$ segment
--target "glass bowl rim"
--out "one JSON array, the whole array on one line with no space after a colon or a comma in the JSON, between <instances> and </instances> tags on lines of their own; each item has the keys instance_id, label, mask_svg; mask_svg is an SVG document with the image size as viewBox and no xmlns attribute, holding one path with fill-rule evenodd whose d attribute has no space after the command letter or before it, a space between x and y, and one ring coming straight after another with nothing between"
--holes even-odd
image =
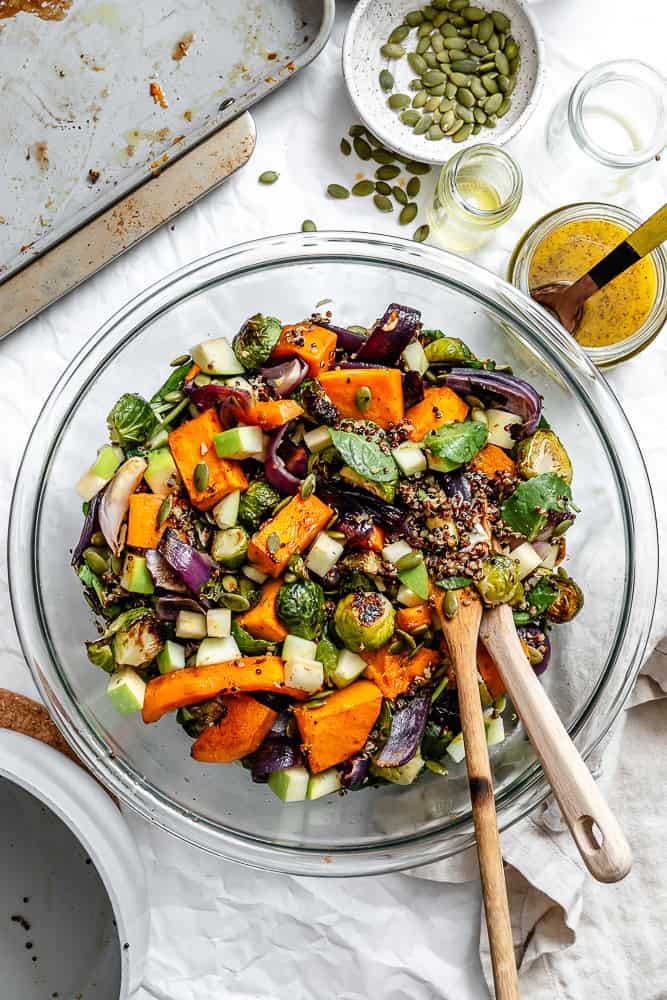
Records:
<instances>
[{"instance_id":1,"label":"glass bowl rim","mask_svg":"<svg viewBox=\"0 0 667 1000\"><path fill-rule=\"evenodd\" d=\"M589 723L600 693L617 671L619 662L628 662L606 715L579 749L586 757L600 744L622 707L640 667L648 640L657 591L657 524L650 484L637 440L611 388L578 346L545 310L507 281L461 257L405 239L374 234L332 231L278 235L232 246L184 265L135 296L106 321L82 346L53 388L28 439L15 484L10 515L8 551L10 595L19 640L31 673L53 716L73 748L111 791L142 817L188 843L225 858L260 868L294 874L337 877L380 874L440 861L474 844L474 831L469 811L443 831L431 831L364 847L328 848L287 847L224 828L173 802L117 758L91 726L69 690L44 629L37 580L36 542L43 496L42 481L77 404L76 384L83 387L100 364L109 365L127 342L137 336L160 315L210 286L259 270L325 261L383 265L415 273L468 296L510 324L541 356L551 360L593 420L610 463L623 511L629 566L624 605L613 648L601 677L569 731L574 738ZM533 810L551 791L536 761L497 797L500 829L505 829ZM635 526L652 535L655 545L643 553L642 574L635 573ZM636 640L625 630L631 609L639 624ZM621 439L626 447L621 465L613 441Z\"/></svg>"}]
</instances>

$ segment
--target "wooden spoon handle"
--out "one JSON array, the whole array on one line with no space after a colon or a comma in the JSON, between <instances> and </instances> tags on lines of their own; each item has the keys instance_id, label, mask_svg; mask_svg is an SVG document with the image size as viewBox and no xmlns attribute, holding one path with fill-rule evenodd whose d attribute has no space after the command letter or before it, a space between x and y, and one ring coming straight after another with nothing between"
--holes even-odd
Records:
<instances>
[{"instance_id":1,"label":"wooden spoon handle","mask_svg":"<svg viewBox=\"0 0 667 1000\"><path fill-rule=\"evenodd\" d=\"M505 605L485 611L480 630L480 638L496 663L510 698L522 721L580 853L590 873L599 881L609 883L619 881L627 875L632 865L632 853L623 832L525 656L514 626L510 608Z\"/></svg>"},{"instance_id":2,"label":"wooden spoon handle","mask_svg":"<svg viewBox=\"0 0 667 1000\"><path fill-rule=\"evenodd\" d=\"M653 250L667 239L667 205L664 205L589 270L588 275L598 290L611 281Z\"/></svg>"},{"instance_id":3,"label":"wooden spoon handle","mask_svg":"<svg viewBox=\"0 0 667 1000\"><path fill-rule=\"evenodd\" d=\"M456 669L460 714L464 738L464 744L484 901L497 1000L519 1000L518 980L512 938L506 885L497 822L493 786L484 723L475 669Z\"/></svg>"}]
</instances>

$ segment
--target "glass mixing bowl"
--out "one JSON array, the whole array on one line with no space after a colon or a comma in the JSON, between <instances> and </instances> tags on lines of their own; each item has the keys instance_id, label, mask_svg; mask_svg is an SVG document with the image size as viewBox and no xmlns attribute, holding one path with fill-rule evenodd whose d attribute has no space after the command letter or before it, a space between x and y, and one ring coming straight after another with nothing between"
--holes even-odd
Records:
<instances>
[{"instance_id":1,"label":"glass mixing bowl","mask_svg":"<svg viewBox=\"0 0 667 1000\"><path fill-rule=\"evenodd\" d=\"M74 485L106 434L105 417L118 395L132 389L149 396L163 376L165 364L207 335L234 334L247 316L260 311L296 322L328 299L338 324L369 323L393 300L420 308L425 323L463 338L478 355L494 357L528 380L543 394L546 414L570 451L575 470L574 497L583 510L568 537L570 556L567 565L586 593L585 609L569 626L555 628L553 659L543 680L557 709L584 755L597 746L622 706L642 661L656 595L657 533L650 487L636 440L609 386L575 343L539 306L506 282L462 258L404 240L362 234L320 233L279 236L229 249L188 265L129 302L96 333L63 375L44 408L28 443L15 490L10 525L10 574L13 608L24 654L50 710L75 750L121 800L166 830L209 851L247 864L291 873L339 876L381 873L436 861L468 847L474 838L464 766L451 764L448 778L428 773L411 787L389 786L285 806L241 767L201 765L189 757L190 742L171 716L147 727L137 717L121 718L105 696L106 677L88 663L82 643L95 634L79 582L69 567L71 549L81 531L82 515ZM536 807L550 791L511 708L506 714L509 738L491 752L500 822L503 829Z\"/></svg>"}]
</instances>

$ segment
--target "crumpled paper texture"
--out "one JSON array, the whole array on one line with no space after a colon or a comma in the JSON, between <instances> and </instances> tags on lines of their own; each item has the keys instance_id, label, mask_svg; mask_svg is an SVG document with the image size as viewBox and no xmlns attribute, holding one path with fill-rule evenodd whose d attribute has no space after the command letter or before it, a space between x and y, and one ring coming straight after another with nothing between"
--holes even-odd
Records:
<instances>
[{"instance_id":1,"label":"crumpled paper texture","mask_svg":"<svg viewBox=\"0 0 667 1000\"><path fill-rule=\"evenodd\" d=\"M300 879L254 871L207 856L128 815L147 866L150 887L152 931L142 1000L208 1000L213 997L260 1000L368 1000L480 1000L488 995L479 958L480 899L470 855L460 857L440 871L340 881ZM369 199L332 200L325 196L327 183L352 180L357 163L339 156L339 140L355 117L340 73L340 48L352 0L339 0L336 26L330 43L315 63L255 109L259 143L250 165L212 194L0 345L0 418L5 429L0 446L0 517L6 525L11 491L27 436L52 385L93 331L131 297L186 262L228 245L274 233L298 230L303 218L313 218L319 227L405 234L393 218L377 213ZM667 980L662 931L667 918L664 888L665 767L664 704L650 703L629 711L605 761L605 785L635 847L636 869L622 885L602 888L584 877L567 835L548 833L543 824L558 824L553 809L502 836L513 874L511 892L517 946L523 958L523 995L534 1000L664 999ZM630 55L664 68L663 11L659 0L629 7L620 0L532 0L549 50L544 97L530 122L508 148L524 169L524 197L516 215L474 259L502 274L518 237L540 215L564 201L596 199L597 191L576 189L558 196L544 146L544 124L556 98L596 62ZM667 342L663 334L640 356L608 374L641 443L652 480L663 542L667 523L667 471L662 414L667 372ZM5 610L0 627L0 682L7 687L35 695L9 615L6 556L0 552L0 592ZM648 165L615 200L645 217L667 200L664 162ZM665 673L652 668L653 680L640 678L635 695L639 700L667 691ZM662 577L654 635L655 643L667 629L667 575ZM277 186L258 185L256 176L268 168L281 173ZM423 184L422 203L429 199L433 175ZM549 865L540 842L548 841ZM655 656L667 660L667 645Z\"/></svg>"}]
</instances>

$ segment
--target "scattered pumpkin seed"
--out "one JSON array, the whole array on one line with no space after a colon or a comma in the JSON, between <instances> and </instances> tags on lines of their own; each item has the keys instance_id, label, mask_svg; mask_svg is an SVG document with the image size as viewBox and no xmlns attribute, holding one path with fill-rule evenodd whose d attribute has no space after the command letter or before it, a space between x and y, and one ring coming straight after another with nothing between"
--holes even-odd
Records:
<instances>
[{"instance_id":1,"label":"scattered pumpkin seed","mask_svg":"<svg viewBox=\"0 0 667 1000\"><path fill-rule=\"evenodd\" d=\"M491 14L494 25L498 31L502 31L507 32L511 26L509 20L505 14L495 9Z\"/></svg>"},{"instance_id":2,"label":"scattered pumpkin seed","mask_svg":"<svg viewBox=\"0 0 667 1000\"><path fill-rule=\"evenodd\" d=\"M408 62L412 70L417 74L421 75L427 68L426 62L418 52L412 52L408 54Z\"/></svg>"},{"instance_id":3,"label":"scattered pumpkin seed","mask_svg":"<svg viewBox=\"0 0 667 1000\"><path fill-rule=\"evenodd\" d=\"M418 213L418 206L415 202L411 202L403 207L399 215L399 225L406 225L414 221Z\"/></svg>"},{"instance_id":4,"label":"scattered pumpkin seed","mask_svg":"<svg viewBox=\"0 0 667 1000\"><path fill-rule=\"evenodd\" d=\"M405 54L405 48L400 44L396 43L386 42L380 49L381 54L387 58L392 59L401 59Z\"/></svg>"},{"instance_id":5,"label":"scattered pumpkin seed","mask_svg":"<svg viewBox=\"0 0 667 1000\"><path fill-rule=\"evenodd\" d=\"M457 90L457 85L451 80L446 84L445 89L445 97L450 100L455 98Z\"/></svg>"},{"instance_id":6,"label":"scattered pumpkin seed","mask_svg":"<svg viewBox=\"0 0 667 1000\"><path fill-rule=\"evenodd\" d=\"M468 108L472 108L475 103L475 98L471 90L462 86L457 92L457 99L458 103Z\"/></svg>"},{"instance_id":7,"label":"scattered pumpkin seed","mask_svg":"<svg viewBox=\"0 0 667 1000\"><path fill-rule=\"evenodd\" d=\"M427 52L431 44L429 36L426 36L419 38L416 48L416 55L423 56Z\"/></svg>"},{"instance_id":8,"label":"scattered pumpkin seed","mask_svg":"<svg viewBox=\"0 0 667 1000\"><path fill-rule=\"evenodd\" d=\"M415 95L412 101L412 105L414 109L418 110L422 108L426 103L428 99L426 91L422 90Z\"/></svg>"},{"instance_id":9,"label":"scattered pumpkin seed","mask_svg":"<svg viewBox=\"0 0 667 1000\"><path fill-rule=\"evenodd\" d=\"M372 151L370 146L366 140L360 136L355 136L353 142L354 149L357 156L362 160L366 161L371 158Z\"/></svg>"},{"instance_id":10,"label":"scattered pumpkin seed","mask_svg":"<svg viewBox=\"0 0 667 1000\"><path fill-rule=\"evenodd\" d=\"M343 155L348 156L351 154L351 150L352 148L350 142L346 138L342 138L340 142L340 150Z\"/></svg>"},{"instance_id":11,"label":"scattered pumpkin seed","mask_svg":"<svg viewBox=\"0 0 667 1000\"><path fill-rule=\"evenodd\" d=\"M431 113L425 113L420 119L417 124L413 129L413 133L416 135L422 135L428 132L433 123L433 117Z\"/></svg>"},{"instance_id":12,"label":"scattered pumpkin seed","mask_svg":"<svg viewBox=\"0 0 667 1000\"><path fill-rule=\"evenodd\" d=\"M422 80L427 87L434 87L447 82L447 77L441 70L427 70L422 76Z\"/></svg>"},{"instance_id":13,"label":"scattered pumpkin seed","mask_svg":"<svg viewBox=\"0 0 667 1000\"><path fill-rule=\"evenodd\" d=\"M468 6L463 9L461 13L466 20L470 22L480 22L486 17L486 13L482 8L474 6Z\"/></svg>"},{"instance_id":14,"label":"scattered pumpkin seed","mask_svg":"<svg viewBox=\"0 0 667 1000\"><path fill-rule=\"evenodd\" d=\"M364 126L359 124L353 124L348 130L348 134L352 137L359 137L364 135L366 131Z\"/></svg>"},{"instance_id":15,"label":"scattered pumpkin seed","mask_svg":"<svg viewBox=\"0 0 667 1000\"><path fill-rule=\"evenodd\" d=\"M407 88L413 92L423 92L425 89L421 79L415 79L411 80Z\"/></svg>"},{"instance_id":16,"label":"scattered pumpkin seed","mask_svg":"<svg viewBox=\"0 0 667 1000\"><path fill-rule=\"evenodd\" d=\"M302 222L301 227L301 232L313 232L317 231L317 227L314 221L309 219L307 219Z\"/></svg>"},{"instance_id":17,"label":"scattered pumpkin seed","mask_svg":"<svg viewBox=\"0 0 667 1000\"><path fill-rule=\"evenodd\" d=\"M173 359L170 363L170 367L179 367L184 364L190 360L190 355L184 354Z\"/></svg>"},{"instance_id":18,"label":"scattered pumpkin seed","mask_svg":"<svg viewBox=\"0 0 667 1000\"><path fill-rule=\"evenodd\" d=\"M391 186L387 183L383 181L377 181L374 186L376 192L383 195L388 196L391 194L392 190Z\"/></svg>"},{"instance_id":19,"label":"scattered pumpkin seed","mask_svg":"<svg viewBox=\"0 0 667 1000\"><path fill-rule=\"evenodd\" d=\"M357 391L355 395L355 404L357 409L361 412L366 412L370 406L372 401L372 393L370 387L366 386L361 386Z\"/></svg>"},{"instance_id":20,"label":"scattered pumpkin seed","mask_svg":"<svg viewBox=\"0 0 667 1000\"><path fill-rule=\"evenodd\" d=\"M494 24L492 18L487 15L483 20L479 22L477 38L480 43L486 44L491 36L494 32Z\"/></svg>"},{"instance_id":21,"label":"scattered pumpkin seed","mask_svg":"<svg viewBox=\"0 0 667 1000\"><path fill-rule=\"evenodd\" d=\"M375 194L373 200L376 207L382 212L389 212L393 211L393 205L388 197L380 194Z\"/></svg>"},{"instance_id":22,"label":"scattered pumpkin seed","mask_svg":"<svg viewBox=\"0 0 667 1000\"><path fill-rule=\"evenodd\" d=\"M414 198L419 194L421 186L421 182L418 177L412 177L408 183L406 189L407 194L410 198Z\"/></svg>"},{"instance_id":23,"label":"scattered pumpkin seed","mask_svg":"<svg viewBox=\"0 0 667 1000\"><path fill-rule=\"evenodd\" d=\"M363 180L356 183L351 190L352 195L360 197L370 195L374 190L374 183L369 180Z\"/></svg>"},{"instance_id":24,"label":"scattered pumpkin seed","mask_svg":"<svg viewBox=\"0 0 667 1000\"><path fill-rule=\"evenodd\" d=\"M267 548L271 554L275 554L281 546L280 537L277 532L270 532L266 540Z\"/></svg>"},{"instance_id":25,"label":"scattered pumpkin seed","mask_svg":"<svg viewBox=\"0 0 667 1000\"><path fill-rule=\"evenodd\" d=\"M408 173L415 175L424 175L431 172L431 165L418 161L410 160L405 164L405 168Z\"/></svg>"},{"instance_id":26,"label":"scattered pumpkin seed","mask_svg":"<svg viewBox=\"0 0 667 1000\"><path fill-rule=\"evenodd\" d=\"M422 14L420 10L413 10L407 14L405 19L408 24L412 27L417 27L422 23L424 19Z\"/></svg>"},{"instance_id":27,"label":"scattered pumpkin seed","mask_svg":"<svg viewBox=\"0 0 667 1000\"><path fill-rule=\"evenodd\" d=\"M457 143L464 141L469 137L472 132L473 124L469 123L465 123L452 135L452 141Z\"/></svg>"},{"instance_id":28,"label":"scattered pumpkin seed","mask_svg":"<svg viewBox=\"0 0 667 1000\"><path fill-rule=\"evenodd\" d=\"M500 46L499 39L496 33L493 33L490 37L487 43L487 46L491 54L495 54L499 50Z\"/></svg>"},{"instance_id":29,"label":"scattered pumpkin seed","mask_svg":"<svg viewBox=\"0 0 667 1000\"><path fill-rule=\"evenodd\" d=\"M482 125L478 123L475 123L472 127L472 135L477 135L481 131Z\"/></svg>"},{"instance_id":30,"label":"scattered pumpkin seed","mask_svg":"<svg viewBox=\"0 0 667 1000\"><path fill-rule=\"evenodd\" d=\"M173 500L170 494L169 496L165 497L158 510L157 519L157 527L160 528L165 522L171 513Z\"/></svg>"},{"instance_id":31,"label":"scattered pumpkin seed","mask_svg":"<svg viewBox=\"0 0 667 1000\"><path fill-rule=\"evenodd\" d=\"M421 226L414 232L413 236L413 240L420 243L425 241L429 237L430 233L430 227L426 224Z\"/></svg>"},{"instance_id":32,"label":"scattered pumpkin seed","mask_svg":"<svg viewBox=\"0 0 667 1000\"><path fill-rule=\"evenodd\" d=\"M444 45L449 51L453 50L462 51L466 49L467 45L466 39L459 34L444 38Z\"/></svg>"},{"instance_id":33,"label":"scattered pumpkin seed","mask_svg":"<svg viewBox=\"0 0 667 1000\"><path fill-rule=\"evenodd\" d=\"M395 156L387 150L381 147L375 148L372 153L372 159L376 162L382 165L393 163Z\"/></svg>"},{"instance_id":34,"label":"scattered pumpkin seed","mask_svg":"<svg viewBox=\"0 0 667 1000\"><path fill-rule=\"evenodd\" d=\"M411 28L407 25L398 25L390 34L388 40L389 43L394 44L401 44L408 36Z\"/></svg>"},{"instance_id":35,"label":"scattered pumpkin seed","mask_svg":"<svg viewBox=\"0 0 667 1000\"><path fill-rule=\"evenodd\" d=\"M405 190L396 184L391 190L391 192L398 203L404 206L408 204L408 197Z\"/></svg>"},{"instance_id":36,"label":"scattered pumpkin seed","mask_svg":"<svg viewBox=\"0 0 667 1000\"><path fill-rule=\"evenodd\" d=\"M266 171L259 175L258 181L263 184L268 185L274 184L279 178L279 173L275 171L270 170Z\"/></svg>"},{"instance_id":37,"label":"scattered pumpkin seed","mask_svg":"<svg viewBox=\"0 0 667 1000\"><path fill-rule=\"evenodd\" d=\"M454 86L454 92L450 95L454 97L459 87L465 87L469 86L471 78L468 74L456 71L450 72L449 83Z\"/></svg>"},{"instance_id":38,"label":"scattered pumpkin seed","mask_svg":"<svg viewBox=\"0 0 667 1000\"><path fill-rule=\"evenodd\" d=\"M311 473L306 476L301 485L300 490L300 494L303 499L306 499L313 494L316 484L316 478L314 473Z\"/></svg>"},{"instance_id":39,"label":"scattered pumpkin seed","mask_svg":"<svg viewBox=\"0 0 667 1000\"><path fill-rule=\"evenodd\" d=\"M426 134L428 140L433 141L438 141L444 137L444 133L438 124L433 124Z\"/></svg>"},{"instance_id":40,"label":"scattered pumpkin seed","mask_svg":"<svg viewBox=\"0 0 667 1000\"><path fill-rule=\"evenodd\" d=\"M510 62L517 57L519 53L519 47L516 41L511 37L506 40L506 42L503 50L506 57Z\"/></svg>"},{"instance_id":41,"label":"scattered pumpkin seed","mask_svg":"<svg viewBox=\"0 0 667 1000\"><path fill-rule=\"evenodd\" d=\"M391 95L387 100L387 105L394 110L401 110L409 107L411 103L411 99L408 94L397 93Z\"/></svg>"},{"instance_id":42,"label":"scattered pumpkin seed","mask_svg":"<svg viewBox=\"0 0 667 1000\"><path fill-rule=\"evenodd\" d=\"M397 165L389 164L385 164L376 169L375 175L378 180L394 180L400 173L400 169Z\"/></svg>"},{"instance_id":43,"label":"scattered pumpkin seed","mask_svg":"<svg viewBox=\"0 0 667 1000\"><path fill-rule=\"evenodd\" d=\"M489 73L482 76L481 81L486 90L490 94L494 94L498 92L498 86L495 78L496 74Z\"/></svg>"},{"instance_id":44,"label":"scattered pumpkin seed","mask_svg":"<svg viewBox=\"0 0 667 1000\"><path fill-rule=\"evenodd\" d=\"M484 111L479 107L475 107L473 111L475 122L481 125L485 123L487 117Z\"/></svg>"},{"instance_id":45,"label":"scattered pumpkin seed","mask_svg":"<svg viewBox=\"0 0 667 1000\"><path fill-rule=\"evenodd\" d=\"M496 51L494 59L496 67L499 73L504 75L509 76L510 72L510 67L508 59L504 53L500 51Z\"/></svg>"},{"instance_id":46,"label":"scattered pumpkin seed","mask_svg":"<svg viewBox=\"0 0 667 1000\"><path fill-rule=\"evenodd\" d=\"M477 71L479 64L477 60L473 58L465 58L452 61L450 65L452 70L457 73L470 74L474 73Z\"/></svg>"},{"instance_id":47,"label":"scattered pumpkin seed","mask_svg":"<svg viewBox=\"0 0 667 1000\"><path fill-rule=\"evenodd\" d=\"M443 51L445 49L443 36L438 32L431 35L431 46L433 50L436 54Z\"/></svg>"},{"instance_id":48,"label":"scattered pumpkin seed","mask_svg":"<svg viewBox=\"0 0 667 1000\"><path fill-rule=\"evenodd\" d=\"M483 57L488 55L488 48L483 44L479 42L475 39L471 39L468 43L467 50L477 57Z\"/></svg>"},{"instance_id":49,"label":"scattered pumpkin seed","mask_svg":"<svg viewBox=\"0 0 667 1000\"><path fill-rule=\"evenodd\" d=\"M233 611L247 611L250 607L250 602L246 597L241 594L231 593L226 593L220 596L220 603L225 607Z\"/></svg>"},{"instance_id":50,"label":"scattered pumpkin seed","mask_svg":"<svg viewBox=\"0 0 667 1000\"><path fill-rule=\"evenodd\" d=\"M511 104L509 97L505 96L496 114L498 118L502 117L509 111Z\"/></svg>"},{"instance_id":51,"label":"scattered pumpkin seed","mask_svg":"<svg viewBox=\"0 0 667 1000\"><path fill-rule=\"evenodd\" d=\"M328 185L327 192L330 197L337 199L346 199L349 197L350 193L348 189L340 184L333 183Z\"/></svg>"},{"instance_id":52,"label":"scattered pumpkin seed","mask_svg":"<svg viewBox=\"0 0 667 1000\"><path fill-rule=\"evenodd\" d=\"M447 590L442 601L442 611L446 618L450 620L454 618L458 612L459 604L456 592L452 590Z\"/></svg>"},{"instance_id":53,"label":"scattered pumpkin seed","mask_svg":"<svg viewBox=\"0 0 667 1000\"><path fill-rule=\"evenodd\" d=\"M199 462L194 469L193 478L193 484L198 492L203 492L207 489L209 481L209 470L208 465L204 462Z\"/></svg>"},{"instance_id":54,"label":"scattered pumpkin seed","mask_svg":"<svg viewBox=\"0 0 667 1000\"><path fill-rule=\"evenodd\" d=\"M184 399L184 393L179 390L174 390L167 393L163 396L163 401L170 403L178 403Z\"/></svg>"},{"instance_id":55,"label":"scattered pumpkin seed","mask_svg":"<svg viewBox=\"0 0 667 1000\"><path fill-rule=\"evenodd\" d=\"M431 96L426 102L424 106L424 112L432 112L439 108L440 98L436 96Z\"/></svg>"},{"instance_id":56,"label":"scattered pumpkin seed","mask_svg":"<svg viewBox=\"0 0 667 1000\"><path fill-rule=\"evenodd\" d=\"M500 107L503 101L503 95L500 93L494 93L485 100L484 105L484 110L487 115L492 115L496 113Z\"/></svg>"},{"instance_id":57,"label":"scattered pumpkin seed","mask_svg":"<svg viewBox=\"0 0 667 1000\"><path fill-rule=\"evenodd\" d=\"M394 85L394 78L390 71L385 68L380 71L379 77L379 81L381 89L386 92L391 91Z\"/></svg>"}]
</instances>

